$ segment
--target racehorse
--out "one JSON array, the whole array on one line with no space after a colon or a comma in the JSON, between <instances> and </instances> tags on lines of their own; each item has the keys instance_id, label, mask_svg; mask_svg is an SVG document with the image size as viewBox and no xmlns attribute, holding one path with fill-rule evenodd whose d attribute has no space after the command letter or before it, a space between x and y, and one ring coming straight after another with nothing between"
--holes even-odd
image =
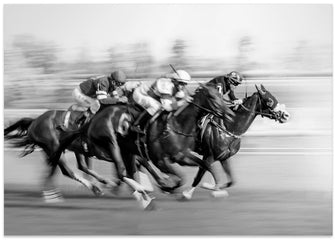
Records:
<instances>
[{"instance_id":1,"label":"racehorse","mask_svg":"<svg viewBox=\"0 0 335 240\"><path fill-rule=\"evenodd\" d=\"M49 161L50 156L58 149L59 143L66 134L56 127L65 123L68 129L73 130L78 128L77 119L82 117L83 113L82 111L48 110L44 113L35 119L31 118L23 118L8 127L4 131L5 139L14 140L13 145L16 147L25 147L25 148L21 156L25 156L33 152L36 146L42 148L46 156L45 158L49 167L49 174L47 174L43 185L44 190L43 193L44 199L48 202L60 200L62 199L60 192L55 189L52 178L58 165L64 175L81 183L92 191L96 195L101 195L102 191L99 187L83 178L71 170L63 159L56 162ZM102 183L111 186L113 182L104 178L94 171L90 169L89 155L83 148L81 139L78 139L68 146L68 149L74 152L76 157L78 168L87 174L92 176ZM16 134L11 135L14 131Z\"/></svg>"},{"instance_id":2,"label":"racehorse","mask_svg":"<svg viewBox=\"0 0 335 240\"><path fill-rule=\"evenodd\" d=\"M241 106L235 111L235 115L232 122L225 121L223 126L219 119L212 115L206 116L203 122L200 139L201 139L202 148L202 152L198 152L203 155L203 160L210 163L216 162L217 163L221 163L223 168L227 175L228 183L225 184L219 173L213 176L216 183L214 187L207 184L202 185L206 188L215 191L219 194L221 189L229 187L233 185L235 181L232 176L230 165L228 160L239 151L241 142L241 137L249 128L258 115L283 123L287 122L291 115L285 110L285 105L279 103L278 101L263 85L259 88L255 85L257 91L250 96L245 98ZM198 185L206 171L203 167L199 169L190 189L183 192L183 198L190 199L197 185Z\"/></svg>"},{"instance_id":3,"label":"racehorse","mask_svg":"<svg viewBox=\"0 0 335 240\"><path fill-rule=\"evenodd\" d=\"M200 166L205 169L209 170L207 165L199 159L194 159L191 150L195 148L196 132L198 120L206 113L210 113L221 118L230 118L231 110L227 108L216 89L211 87L201 86L194 95L191 102L173 115L161 114L147 129L147 133L144 140L146 147L140 147L139 135L128 130L133 120L135 115L141 113L132 106L120 104L107 107L93 117L87 128L70 133L69 137L61 143L57 154L52 155L52 161L56 162L62 152L72 140L77 138L81 134L87 135L89 152L93 154L99 159L115 162L118 176L120 180L125 182L136 191L138 184L128 179L133 179L136 168L133 156L140 155L149 158L150 161L143 161L142 165L146 167L163 190L170 191L180 186L183 179L172 163L183 165ZM168 174L173 177L166 179L160 172ZM152 161L154 168L150 165Z\"/></svg>"}]
</instances>

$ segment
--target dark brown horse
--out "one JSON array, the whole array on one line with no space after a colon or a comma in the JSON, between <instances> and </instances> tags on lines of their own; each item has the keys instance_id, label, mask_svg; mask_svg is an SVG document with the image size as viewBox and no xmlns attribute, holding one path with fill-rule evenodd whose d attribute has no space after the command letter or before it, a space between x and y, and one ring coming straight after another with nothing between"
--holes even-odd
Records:
<instances>
[{"instance_id":1,"label":"dark brown horse","mask_svg":"<svg viewBox=\"0 0 335 240\"><path fill-rule=\"evenodd\" d=\"M198 158L194 158L190 151L195 149L197 122L204 114L210 113L221 118L229 118L232 111L226 107L218 92L214 88L202 86L195 94L193 101L172 116L167 117L167 114L163 114L153 123L148 128L147 134L144 140L147 147L142 151L139 145L140 142L137 134L128 131L135 115L139 114L132 106L119 104L107 107L93 117L89 125L79 131L73 131L71 136L62 142L57 154L54 155L52 161L56 161L60 154L72 140L78 138L78 135L83 134L87 135L89 152L96 156L99 159L110 161L115 163L118 176L120 180L125 182L136 191L142 188L139 184L134 181L134 175L136 171L136 167L134 159L134 155L141 155L145 157L149 157L150 161L147 161L142 158L142 164L153 176L161 188L166 191L172 190L180 186L183 179L175 164L195 166L200 166L205 169L209 170L207 165ZM171 176L166 179L167 174Z\"/></svg>"},{"instance_id":2,"label":"dark brown horse","mask_svg":"<svg viewBox=\"0 0 335 240\"><path fill-rule=\"evenodd\" d=\"M214 116L207 116L204 120L203 126L200 136L201 140L202 150L203 160L207 162L212 166L221 163L223 168L227 175L228 183L225 183L221 173L213 175L216 185L209 187L208 183L205 188L211 188L211 190L219 190L231 186L235 182L232 175L230 165L228 160L239 151L241 142L241 137L249 128L258 115L272 119L280 123L284 123L289 120L290 115L286 110L284 105L280 104L272 94L261 85L260 89L256 87L257 91L250 96L244 99L243 104L235 111L235 115L232 122L225 121L222 125L220 120ZM190 189L183 192L183 196L189 200L192 196L193 192L207 170L199 168L198 172Z\"/></svg>"},{"instance_id":3,"label":"dark brown horse","mask_svg":"<svg viewBox=\"0 0 335 240\"><path fill-rule=\"evenodd\" d=\"M44 184L44 196L46 201L56 201L57 199L61 199L61 195L55 188L53 182L53 176L58 165L64 175L79 182L91 190L98 196L102 193L98 187L75 173L70 169L62 157L59 161L55 162L50 161L49 157L58 149L61 139L68 135L57 128L65 123L67 128L70 130L74 130L79 127L75 120L79 118L83 115L82 111L49 110L44 113L35 119L31 118L23 118L8 127L4 130L5 139L13 141L13 147L25 147L22 157L33 152L36 146L42 148L46 156L45 158L49 167L49 172L46 176ZM113 182L102 177L97 173L90 169L89 155L83 148L81 139L79 138L67 147L68 149L74 152L76 157L78 168L87 174L92 176L102 183L112 185Z\"/></svg>"}]
</instances>

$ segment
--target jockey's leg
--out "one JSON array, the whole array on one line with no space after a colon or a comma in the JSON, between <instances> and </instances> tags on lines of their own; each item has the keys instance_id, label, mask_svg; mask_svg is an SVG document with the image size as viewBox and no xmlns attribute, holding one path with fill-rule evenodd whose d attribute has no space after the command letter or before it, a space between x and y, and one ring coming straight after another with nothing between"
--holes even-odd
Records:
<instances>
[{"instance_id":1,"label":"jockey's leg","mask_svg":"<svg viewBox=\"0 0 335 240\"><path fill-rule=\"evenodd\" d=\"M145 110L138 116L138 117L133 124L130 129L135 132L142 134L144 134L144 130L143 132L144 127L151 117L151 114Z\"/></svg>"}]
</instances>

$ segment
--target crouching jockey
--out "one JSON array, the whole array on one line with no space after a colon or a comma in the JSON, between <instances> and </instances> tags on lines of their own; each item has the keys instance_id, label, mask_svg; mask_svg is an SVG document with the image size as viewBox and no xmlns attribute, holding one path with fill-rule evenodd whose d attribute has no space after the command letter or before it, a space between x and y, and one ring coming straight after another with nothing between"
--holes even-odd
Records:
<instances>
[{"instance_id":1,"label":"crouching jockey","mask_svg":"<svg viewBox=\"0 0 335 240\"><path fill-rule=\"evenodd\" d=\"M124 72L120 71L113 71L110 76L103 75L90 78L84 81L77 87L73 91L72 95L76 103L81 107L88 109L83 116L83 117L78 120L78 124L82 125L90 120L89 119L100 109L101 104L114 104L118 102L127 102L127 98L123 95L122 86L127 82L127 78Z\"/></svg>"},{"instance_id":2,"label":"crouching jockey","mask_svg":"<svg viewBox=\"0 0 335 240\"><path fill-rule=\"evenodd\" d=\"M211 85L217 88L224 100L231 104L226 104L229 106L231 105L235 110L241 103L242 105L242 99L239 99L235 96L234 91L237 86L241 84L243 80L243 76L239 73L235 71L233 71L226 75L216 77L205 84L207 85Z\"/></svg>"},{"instance_id":3,"label":"crouching jockey","mask_svg":"<svg viewBox=\"0 0 335 240\"><path fill-rule=\"evenodd\" d=\"M191 79L190 75L186 71L182 70L178 70L173 73L167 74L159 78L151 85L143 84L134 90L133 97L134 101L145 109L139 116L134 123L130 129L135 132L145 135L144 128L149 120L154 121L160 114L164 110L168 111L172 111L177 109L183 105L191 99L186 90L186 85Z\"/></svg>"}]
</instances>

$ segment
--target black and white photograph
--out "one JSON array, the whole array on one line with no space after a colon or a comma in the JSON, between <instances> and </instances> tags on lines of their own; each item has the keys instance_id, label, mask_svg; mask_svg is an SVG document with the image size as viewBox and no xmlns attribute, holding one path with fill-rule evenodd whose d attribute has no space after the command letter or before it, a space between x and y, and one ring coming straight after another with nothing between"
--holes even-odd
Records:
<instances>
[{"instance_id":1,"label":"black and white photograph","mask_svg":"<svg viewBox=\"0 0 335 240\"><path fill-rule=\"evenodd\" d=\"M258 4L208 3L136 3L16 4L4 3L3 8L3 155L3 206L4 236L112 236L169 236L223 237L236 236L281 236L333 236L333 3Z\"/></svg>"}]
</instances>

